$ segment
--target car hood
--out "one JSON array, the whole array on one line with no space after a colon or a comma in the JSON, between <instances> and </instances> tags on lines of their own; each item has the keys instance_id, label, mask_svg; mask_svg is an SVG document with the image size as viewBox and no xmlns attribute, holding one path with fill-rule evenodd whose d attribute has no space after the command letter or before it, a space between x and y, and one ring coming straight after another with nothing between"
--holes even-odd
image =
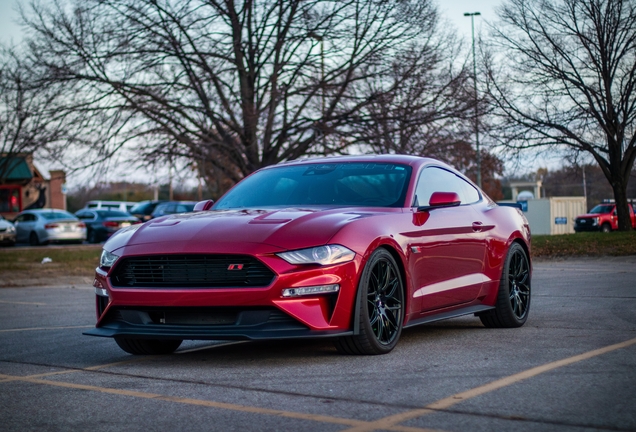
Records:
<instances>
[{"instance_id":1,"label":"car hood","mask_svg":"<svg viewBox=\"0 0 636 432\"><path fill-rule=\"evenodd\" d=\"M0 228L6 229L10 227L11 227L15 226L10 222L3 219L1 220L0 221Z\"/></svg>"},{"instance_id":2,"label":"car hood","mask_svg":"<svg viewBox=\"0 0 636 432\"><path fill-rule=\"evenodd\" d=\"M345 225L355 220L368 217L379 213L358 208L316 209L295 209L257 210L237 210L211 211L173 215L159 218L121 230L106 243L104 248L112 252L124 247L148 245L142 248L134 247L134 253L146 253L151 249L155 251L168 249L172 252L232 251L241 253L239 245L269 245L279 250L297 249L325 244Z\"/></svg>"},{"instance_id":3,"label":"car hood","mask_svg":"<svg viewBox=\"0 0 636 432\"><path fill-rule=\"evenodd\" d=\"M594 218L602 216L608 214L593 214L587 213L589 214L584 214L576 216L576 219L583 218Z\"/></svg>"}]
</instances>

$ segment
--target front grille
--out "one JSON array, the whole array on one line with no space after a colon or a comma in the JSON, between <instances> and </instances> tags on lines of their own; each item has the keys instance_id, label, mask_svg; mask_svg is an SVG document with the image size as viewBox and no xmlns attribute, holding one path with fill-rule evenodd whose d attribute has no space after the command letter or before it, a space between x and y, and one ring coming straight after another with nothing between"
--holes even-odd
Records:
<instances>
[{"instance_id":1,"label":"front grille","mask_svg":"<svg viewBox=\"0 0 636 432\"><path fill-rule=\"evenodd\" d=\"M269 285L274 278L275 274L261 262L253 257L242 255L154 255L150 256L124 258L119 262L114 270L111 281L114 287L167 288L242 287L263 287Z\"/></svg>"}]
</instances>

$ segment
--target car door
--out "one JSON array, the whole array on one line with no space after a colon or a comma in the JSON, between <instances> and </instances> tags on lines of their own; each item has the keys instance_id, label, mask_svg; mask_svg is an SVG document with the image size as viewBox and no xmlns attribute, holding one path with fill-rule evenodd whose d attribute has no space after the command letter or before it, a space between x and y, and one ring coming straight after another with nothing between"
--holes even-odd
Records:
<instances>
[{"instance_id":1,"label":"car door","mask_svg":"<svg viewBox=\"0 0 636 432\"><path fill-rule=\"evenodd\" d=\"M30 233L35 229L36 216L32 214L28 213L24 213L17 216L15 220L14 225L16 229L16 242L28 242Z\"/></svg>"},{"instance_id":2,"label":"car door","mask_svg":"<svg viewBox=\"0 0 636 432\"><path fill-rule=\"evenodd\" d=\"M455 173L439 167L428 167L422 171L418 179L412 229L409 235L409 265L414 287L414 300L418 302L422 312L448 307L472 301L478 296L485 278L484 273L484 262L486 251L486 242L479 216L472 204L480 201L481 197L475 188ZM461 200L459 205L442 207L418 211L416 206L427 206L433 192L445 192L456 193Z\"/></svg>"}]
</instances>

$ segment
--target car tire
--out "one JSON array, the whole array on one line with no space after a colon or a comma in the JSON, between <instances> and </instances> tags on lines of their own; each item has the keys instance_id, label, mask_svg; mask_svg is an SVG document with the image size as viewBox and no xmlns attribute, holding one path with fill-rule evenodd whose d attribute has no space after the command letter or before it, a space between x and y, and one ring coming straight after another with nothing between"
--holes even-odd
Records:
<instances>
[{"instance_id":1,"label":"car tire","mask_svg":"<svg viewBox=\"0 0 636 432\"><path fill-rule=\"evenodd\" d=\"M603 223L600 231L604 233L608 233L612 231L610 224L606 223Z\"/></svg>"},{"instance_id":2,"label":"car tire","mask_svg":"<svg viewBox=\"0 0 636 432\"><path fill-rule=\"evenodd\" d=\"M485 327L494 328L512 328L522 326L526 321L529 313L531 296L531 279L530 264L525 250L517 243L513 243L508 252L504 265L496 302L494 309L479 314L479 317Z\"/></svg>"},{"instance_id":3,"label":"car tire","mask_svg":"<svg viewBox=\"0 0 636 432\"><path fill-rule=\"evenodd\" d=\"M386 249L380 248L373 252L362 273L358 288L358 309L355 315L358 319L359 327L359 333L354 335L341 337L334 340L335 347L340 353L358 355L373 355L389 353L396 345L402 332L404 317L404 286L399 268L394 258Z\"/></svg>"},{"instance_id":4,"label":"car tire","mask_svg":"<svg viewBox=\"0 0 636 432\"><path fill-rule=\"evenodd\" d=\"M140 339L119 337L115 337L115 340L118 346L123 350L128 353L136 355L153 355L172 354L181 344L183 340L162 340Z\"/></svg>"},{"instance_id":5,"label":"car tire","mask_svg":"<svg viewBox=\"0 0 636 432\"><path fill-rule=\"evenodd\" d=\"M29 238L29 244L32 246L36 246L40 245L40 242L37 233L33 231L33 232L30 233Z\"/></svg>"},{"instance_id":6,"label":"car tire","mask_svg":"<svg viewBox=\"0 0 636 432\"><path fill-rule=\"evenodd\" d=\"M92 231L89 231L87 239L88 243L95 244L93 243L98 243L97 235L95 231L94 230L90 230Z\"/></svg>"}]
</instances>

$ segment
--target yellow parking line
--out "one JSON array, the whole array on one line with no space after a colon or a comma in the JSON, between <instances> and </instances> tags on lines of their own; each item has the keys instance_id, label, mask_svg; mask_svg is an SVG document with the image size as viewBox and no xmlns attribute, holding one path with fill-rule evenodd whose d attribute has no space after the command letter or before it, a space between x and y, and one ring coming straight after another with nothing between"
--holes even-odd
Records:
<instances>
[{"instance_id":1,"label":"yellow parking line","mask_svg":"<svg viewBox=\"0 0 636 432\"><path fill-rule=\"evenodd\" d=\"M386 417L375 421L365 421L329 416L248 406L196 399L185 398L158 394L63 382L44 380L37 377L48 375L59 375L67 371L61 371L24 377L0 374L0 383L15 381L89 391L192 405L256 414L268 415L342 425L351 427L346 432L364 432L378 430L388 430L402 432L432 432L431 428L427 429L398 425L402 422L446 409L461 402L511 385L541 374L636 344L636 338L630 340L536 367L448 397L440 400L421 408ZM84 369L70 370L67 372L84 371L89 371L120 364L134 362L138 359L91 367Z\"/></svg>"},{"instance_id":2,"label":"yellow parking line","mask_svg":"<svg viewBox=\"0 0 636 432\"><path fill-rule=\"evenodd\" d=\"M271 409L226 403L204 400L187 398L135 391L126 390L64 382L52 381L35 378L4 375L0 374L0 382L18 381L65 388L77 390L83 390L109 394L147 399L213 408L256 414L275 416L303 420L357 427L372 424L366 421L314 414ZM407 427L398 425L394 425L385 429L400 432L436 432L430 429Z\"/></svg>"},{"instance_id":3,"label":"yellow parking line","mask_svg":"<svg viewBox=\"0 0 636 432\"><path fill-rule=\"evenodd\" d=\"M636 344L636 338L627 341L591 351L561 360L545 364L492 382L482 386L458 393L430 404L420 409L413 410L386 417L366 425L362 425L346 430L346 432L364 432L389 429L402 422L427 415L445 409L469 399L503 388L541 374L566 366Z\"/></svg>"},{"instance_id":4,"label":"yellow parking line","mask_svg":"<svg viewBox=\"0 0 636 432\"><path fill-rule=\"evenodd\" d=\"M95 325L84 325L82 326L72 326L50 327L41 327L29 328L7 329L0 329L0 333L13 332L29 331L48 330L72 329L91 328Z\"/></svg>"}]
</instances>

